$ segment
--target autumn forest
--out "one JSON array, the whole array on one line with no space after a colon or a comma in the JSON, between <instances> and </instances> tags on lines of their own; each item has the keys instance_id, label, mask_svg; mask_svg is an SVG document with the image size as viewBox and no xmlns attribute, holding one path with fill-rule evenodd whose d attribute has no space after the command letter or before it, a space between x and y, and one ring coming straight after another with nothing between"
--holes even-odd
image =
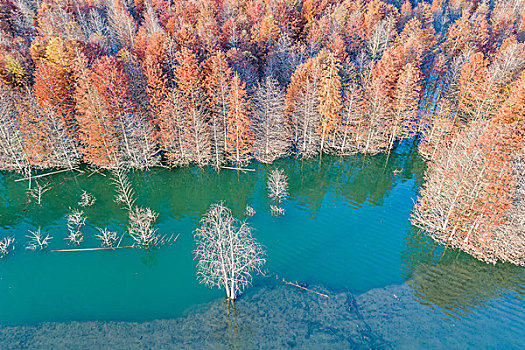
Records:
<instances>
[{"instance_id":1,"label":"autumn forest","mask_svg":"<svg viewBox=\"0 0 525 350\"><path fill-rule=\"evenodd\" d=\"M488 1L435 0L431 1L339 0L0 0L0 169L28 176L48 168L72 169L82 163L97 169L149 169L155 167L210 166L221 172L222 167L244 168L253 160L266 163L285 157L309 158L323 154L340 155L390 153L401 143L412 142L427 165L425 180L410 221L442 244L459 248L486 262L504 261L525 265L525 2L518 0Z\"/></svg>"}]
</instances>

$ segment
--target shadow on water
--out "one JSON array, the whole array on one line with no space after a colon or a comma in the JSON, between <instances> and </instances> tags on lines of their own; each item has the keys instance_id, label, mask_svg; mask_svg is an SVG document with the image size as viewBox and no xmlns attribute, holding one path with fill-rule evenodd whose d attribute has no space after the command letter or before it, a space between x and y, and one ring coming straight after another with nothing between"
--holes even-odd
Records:
<instances>
[{"instance_id":1,"label":"shadow on water","mask_svg":"<svg viewBox=\"0 0 525 350\"><path fill-rule=\"evenodd\" d=\"M290 199L310 211L313 216L320 209L327 194L332 190L356 208L366 202L371 206L381 205L384 197L388 195L398 180L416 179L416 183L420 182L423 163L413 150L407 152L370 156L356 155L344 158L326 155L312 159L281 159L271 165L254 163L249 166L256 171L244 173L225 169L218 174L211 168L184 167L172 170L157 168L146 171L136 171L128 173L134 188L138 205L150 207L159 212L168 212L169 216L177 219L187 216L201 217L211 203L223 200L230 206L234 215L242 217L246 206L254 199L256 188L263 196L266 191L266 173L275 167L282 167L288 175ZM0 227L9 228L24 220L34 227L49 227L64 218L70 207L76 208L83 190L93 194L97 200L96 205L84 209L92 224L99 226L116 225L124 229L128 216L114 201L114 189L110 172L92 174L91 169L83 168L84 173L62 173L42 178L38 182L49 186L50 190L44 194L40 207L27 194L27 181L15 182L21 176L10 173L0 173ZM165 217L159 216L160 222Z\"/></svg>"},{"instance_id":2,"label":"shadow on water","mask_svg":"<svg viewBox=\"0 0 525 350\"><path fill-rule=\"evenodd\" d=\"M458 250L444 247L439 245L416 228L412 228L407 234L406 249L402 255L402 263L406 281L413 289L415 294L423 302L439 308L445 313L456 318L465 316L472 313L490 301L500 297L509 292L514 292L525 300L525 269L511 264L502 264L492 265L481 262Z\"/></svg>"}]
</instances>

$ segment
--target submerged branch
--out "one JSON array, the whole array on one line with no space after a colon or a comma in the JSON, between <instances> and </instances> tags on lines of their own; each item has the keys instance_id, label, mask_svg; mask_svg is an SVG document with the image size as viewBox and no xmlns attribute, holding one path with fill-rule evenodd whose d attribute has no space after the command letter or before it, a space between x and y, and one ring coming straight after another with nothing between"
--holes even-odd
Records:
<instances>
[{"instance_id":1,"label":"submerged branch","mask_svg":"<svg viewBox=\"0 0 525 350\"><path fill-rule=\"evenodd\" d=\"M284 279L279 279L278 275L277 277L276 275L276 279L285 283L286 284L293 286L294 286L303 290L317 294L324 297L329 298L329 296L325 294L309 289L300 285L299 284L287 281Z\"/></svg>"}]
</instances>

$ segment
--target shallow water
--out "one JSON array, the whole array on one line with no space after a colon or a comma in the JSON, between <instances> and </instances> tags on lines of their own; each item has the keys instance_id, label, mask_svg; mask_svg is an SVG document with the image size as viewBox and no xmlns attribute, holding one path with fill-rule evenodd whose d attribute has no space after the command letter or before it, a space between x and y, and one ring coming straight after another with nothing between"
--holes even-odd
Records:
<instances>
[{"instance_id":1,"label":"shallow water","mask_svg":"<svg viewBox=\"0 0 525 350\"><path fill-rule=\"evenodd\" d=\"M52 322L57 332L82 342L82 327L95 320L100 332L92 339L106 339L112 327L123 332L144 329L161 331L175 327L191 328L194 320L206 318L206 326L169 339L180 347L231 347L231 343L216 334L224 320L206 316L223 307L224 292L207 288L197 283L192 251L195 247L192 232L211 203L224 200L238 218L242 218L247 203L257 211L249 220L254 235L267 250L266 277L256 277L253 287L240 299L237 309L240 325L236 327L235 347L306 347L439 348L452 346L514 348L525 343L525 269L505 264L494 266L481 263L458 251L440 247L412 227L408 221L425 166L411 150L389 155L336 157L307 160L282 160L270 166L251 164L256 172L240 173L224 169L219 175L209 169L188 168L172 170L160 169L130 174L139 205L150 207L159 213L158 232L162 234L180 233L179 239L172 245L149 251L125 249L115 251L53 252L49 250L67 248L66 215L69 207L76 208L83 189L97 197L96 205L85 209L88 219L81 248L95 247L100 244L93 236L97 227L105 227L123 233L126 223L126 212L112 201L114 190L109 177L98 174L63 173L41 179L53 188L43 196L42 206L27 202L26 183L13 181L19 177L13 174L0 174L0 238L9 234L17 239L16 250L0 261L0 322L3 334L3 347L15 346L19 338L36 339L43 322ZM270 216L265 184L267 172L275 167L283 167L289 178L291 198L283 204L287 215L277 218ZM54 237L47 251L35 252L24 249L27 231L39 227ZM347 308L334 302L320 301L308 293L278 282L276 276L323 291L333 299L355 300ZM248 323L261 327L295 329L288 324L304 321L306 330L299 327L292 333L243 332ZM292 320L274 315L275 310L291 310L299 316ZM42 338L40 343L25 342L29 348L45 347ZM211 343L198 342L197 334L208 340L211 333ZM348 330L365 326L365 334ZM315 337L330 328L329 336ZM162 348L161 343L152 341L151 346ZM122 336L133 347L139 345ZM355 320L347 325L340 320ZM275 297L284 292L287 298ZM432 342L434 335L442 341Z\"/></svg>"}]
</instances>

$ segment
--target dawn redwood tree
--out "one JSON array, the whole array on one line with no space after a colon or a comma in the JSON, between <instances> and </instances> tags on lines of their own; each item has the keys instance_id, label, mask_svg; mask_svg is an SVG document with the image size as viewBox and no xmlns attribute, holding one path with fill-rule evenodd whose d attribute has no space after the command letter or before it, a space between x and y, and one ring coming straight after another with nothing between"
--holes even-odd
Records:
<instances>
[{"instance_id":1,"label":"dawn redwood tree","mask_svg":"<svg viewBox=\"0 0 525 350\"><path fill-rule=\"evenodd\" d=\"M66 129L61 117L57 116L51 107L40 107L31 91L28 90L22 93L18 93L15 99L16 115L20 130L21 140L24 152L30 165L38 168L59 167L66 167L72 169L74 165L78 162L79 156L72 142L67 135Z\"/></svg>"},{"instance_id":2,"label":"dawn redwood tree","mask_svg":"<svg viewBox=\"0 0 525 350\"><path fill-rule=\"evenodd\" d=\"M32 46L33 59L36 65L34 87L34 93L40 105L53 108L54 113L62 118L70 137L75 140L77 130L77 126L75 116L75 77L73 67L77 53L83 51L83 45L76 42L64 41L58 38L52 38L42 47L35 41Z\"/></svg>"},{"instance_id":3,"label":"dawn redwood tree","mask_svg":"<svg viewBox=\"0 0 525 350\"><path fill-rule=\"evenodd\" d=\"M289 154L291 150L292 138L290 124L284 110L284 93L275 79L271 77L266 77L262 84L258 86L251 101L253 107L252 111L254 140L254 151L256 159L264 163L270 163Z\"/></svg>"},{"instance_id":4,"label":"dawn redwood tree","mask_svg":"<svg viewBox=\"0 0 525 350\"><path fill-rule=\"evenodd\" d=\"M337 126L340 122L340 112L342 107L341 88L341 79L339 74L340 64L339 60L333 53L324 51L320 53L317 57L319 61L320 76L318 97L319 101L318 107L320 118L320 124L317 131L320 135L320 153L324 152L327 144L334 138L333 134Z\"/></svg>"},{"instance_id":5,"label":"dawn redwood tree","mask_svg":"<svg viewBox=\"0 0 525 350\"><path fill-rule=\"evenodd\" d=\"M190 155L191 146L189 143L191 137L187 120L184 115L178 94L173 91L168 95L166 100L163 104L162 111L157 121L157 125L159 129L160 141L161 147L164 152L170 166L180 166L187 165L191 162Z\"/></svg>"},{"instance_id":6,"label":"dawn redwood tree","mask_svg":"<svg viewBox=\"0 0 525 350\"><path fill-rule=\"evenodd\" d=\"M407 63L401 71L393 93L393 96L390 126L391 126L389 148L387 149L392 150L394 141L405 139L413 135L416 130L416 119L418 112L418 105L420 94L420 69L413 63Z\"/></svg>"},{"instance_id":7,"label":"dawn redwood tree","mask_svg":"<svg viewBox=\"0 0 525 350\"><path fill-rule=\"evenodd\" d=\"M525 73L513 88L508 99L489 122L485 122L481 119L470 123L464 131L457 133L453 140L439 150L427 173L427 178L413 212L413 223L429 232L436 240L462 249L479 259L494 263L499 260L523 264L522 255L516 253L523 244L523 238L512 229L513 221L512 214L519 203L519 197L515 197L519 175L515 168L515 162L519 162L523 139L525 103L524 95L525 87ZM513 234L506 237L501 233L508 228Z\"/></svg>"},{"instance_id":8,"label":"dawn redwood tree","mask_svg":"<svg viewBox=\"0 0 525 350\"><path fill-rule=\"evenodd\" d=\"M94 62L91 69L93 85L103 100L106 108L113 121L113 125L118 135L119 150L118 158L121 166L142 169L151 167L158 164L154 145L153 132L150 122L139 113L137 111L130 95L130 82L122 63L114 57L110 56L102 56Z\"/></svg>"},{"instance_id":9,"label":"dawn redwood tree","mask_svg":"<svg viewBox=\"0 0 525 350\"><path fill-rule=\"evenodd\" d=\"M143 53L142 61L143 71L147 84L146 91L148 95L149 99L148 103L150 116L155 123L160 116L162 107L162 106L169 92L167 75L165 69L167 56L166 52L167 40L168 40L166 34L160 31L156 31L150 36L146 37L146 47Z\"/></svg>"},{"instance_id":10,"label":"dawn redwood tree","mask_svg":"<svg viewBox=\"0 0 525 350\"><path fill-rule=\"evenodd\" d=\"M183 48L174 55L177 61L174 72L174 78L176 85L174 92L180 101L185 127L188 131L186 139L187 153L189 160L200 166L206 165L209 161L211 151L209 130L206 121L208 117L202 67L198 61L196 55L188 49Z\"/></svg>"},{"instance_id":11,"label":"dawn redwood tree","mask_svg":"<svg viewBox=\"0 0 525 350\"><path fill-rule=\"evenodd\" d=\"M124 4L122 0L112 0L107 11L111 39L116 47L131 49L134 45L137 29L137 25L135 21Z\"/></svg>"},{"instance_id":12,"label":"dawn redwood tree","mask_svg":"<svg viewBox=\"0 0 525 350\"><path fill-rule=\"evenodd\" d=\"M364 128L366 121L366 117L364 114L364 93L362 88L359 83L354 81L352 82L346 87L343 100L343 105L341 113L341 117L339 125L337 125L335 135L332 141L331 150L334 153L344 155L353 154L359 151L361 148L360 144L363 142Z\"/></svg>"},{"instance_id":13,"label":"dawn redwood tree","mask_svg":"<svg viewBox=\"0 0 525 350\"><path fill-rule=\"evenodd\" d=\"M391 105L391 100L386 87L388 84L386 76L382 74L372 74L369 80L365 80L365 99L366 103L364 107L367 118L365 119L364 144L360 152L367 153L377 153L388 148L388 112Z\"/></svg>"},{"instance_id":14,"label":"dawn redwood tree","mask_svg":"<svg viewBox=\"0 0 525 350\"><path fill-rule=\"evenodd\" d=\"M319 71L318 62L315 58L311 58L306 62L298 66L291 78L291 82L288 86L285 101L285 107L291 121L293 132L293 142L296 153L302 157L307 158L319 154L321 140L318 131L320 127L319 100Z\"/></svg>"},{"instance_id":15,"label":"dawn redwood tree","mask_svg":"<svg viewBox=\"0 0 525 350\"><path fill-rule=\"evenodd\" d=\"M262 273L261 269L265 263L264 252L263 248L251 234L251 228L244 222L238 222L232 215L230 210L221 203L213 204L201 220L201 226L194 231L197 248L194 253L197 261L197 272L200 282L210 287L216 287L224 289L229 300L235 301L242 291L251 284L253 273Z\"/></svg>"},{"instance_id":16,"label":"dawn redwood tree","mask_svg":"<svg viewBox=\"0 0 525 350\"><path fill-rule=\"evenodd\" d=\"M7 86L0 82L0 169L10 171L17 171L21 173L28 168L28 160L23 148L22 139L19 126L15 115L16 111L15 111L13 94Z\"/></svg>"},{"instance_id":17,"label":"dawn redwood tree","mask_svg":"<svg viewBox=\"0 0 525 350\"><path fill-rule=\"evenodd\" d=\"M286 87L290 82L290 78L296 68L300 63L301 55L301 48L295 43L292 40L288 34L282 33L275 44L271 48L268 54L264 68L264 75L273 77L278 80L282 87Z\"/></svg>"},{"instance_id":18,"label":"dawn redwood tree","mask_svg":"<svg viewBox=\"0 0 525 350\"><path fill-rule=\"evenodd\" d=\"M489 119L494 113L499 103L499 99L496 82L488 76L488 62L485 60L482 52L478 52L470 57L470 59L463 65L459 82L459 112L461 117L467 121L483 118Z\"/></svg>"},{"instance_id":19,"label":"dawn redwood tree","mask_svg":"<svg viewBox=\"0 0 525 350\"><path fill-rule=\"evenodd\" d=\"M208 103L210 114L208 124L209 124L211 139L211 162L215 169L219 169L222 164L226 161L226 153L228 150L228 145L226 136L228 133L228 123L229 95L231 91L231 84L233 76L233 71L229 66L225 55L222 51L218 51L204 62L205 74L205 83L206 93L208 97Z\"/></svg>"},{"instance_id":20,"label":"dawn redwood tree","mask_svg":"<svg viewBox=\"0 0 525 350\"><path fill-rule=\"evenodd\" d=\"M113 168L117 166L119 162L119 143L115 120L117 116L111 114L103 95L99 92L94 83L93 79L95 74L87 67L87 61L84 56L79 56L76 69L77 81L75 96L77 111L77 118L79 129L79 137L82 147L82 152L84 156L84 160L94 165L104 168Z\"/></svg>"},{"instance_id":21,"label":"dawn redwood tree","mask_svg":"<svg viewBox=\"0 0 525 350\"><path fill-rule=\"evenodd\" d=\"M443 100L435 109L426 122L426 127L420 131L420 141L418 148L419 153L425 158L432 161L442 146L443 148L451 139L454 133L457 129L455 114L451 111L451 107L447 101Z\"/></svg>"},{"instance_id":22,"label":"dawn redwood tree","mask_svg":"<svg viewBox=\"0 0 525 350\"><path fill-rule=\"evenodd\" d=\"M228 160L234 164L239 168L248 163L252 157L253 153L253 132L251 128L252 124L249 115L251 107L246 95L245 85L236 74L231 82L228 104L227 125L228 131L226 137L228 147L226 152Z\"/></svg>"}]
</instances>

